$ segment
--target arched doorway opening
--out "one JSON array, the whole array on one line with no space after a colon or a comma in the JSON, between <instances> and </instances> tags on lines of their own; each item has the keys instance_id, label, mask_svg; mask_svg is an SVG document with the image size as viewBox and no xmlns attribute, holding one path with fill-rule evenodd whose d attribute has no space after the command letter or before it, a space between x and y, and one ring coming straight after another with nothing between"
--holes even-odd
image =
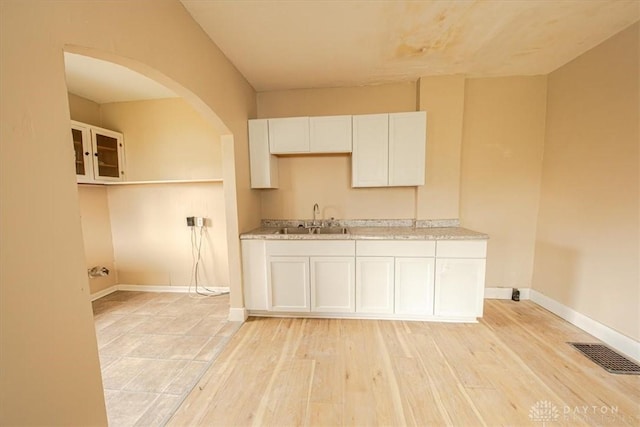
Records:
<instances>
[{"instance_id":1,"label":"arched doorway opening","mask_svg":"<svg viewBox=\"0 0 640 427\"><path fill-rule=\"evenodd\" d=\"M214 112L195 95L183 87L172 80L160 74L137 62L127 59L87 49L75 47L70 47L65 51L75 54L77 54L120 65L137 73L150 78L164 86L174 93L198 115L216 130L218 135L217 143L220 149L219 159L221 164L220 178L212 181L219 181L221 186L221 190L224 207L224 226L216 231L220 233L226 233L226 239L224 240L226 247L226 255L223 257L229 266L227 274L228 285L230 292L237 292L237 288L232 287L229 273L232 269L230 266L233 261L229 253L234 250L234 245L237 245L237 217L235 178L235 167L233 151L233 136L228 129ZM198 191L192 188L210 180L186 180L166 179L146 180L138 175L131 185L123 186L116 186L109 188L110 193L108 197L108 203L112 210L119 206L121 208L117 215L121 219L125 217L129 224L123 228L121 223L118 232L121 242L123 234L127 237L128 232L127 227L131 230L147 227L148 221L142 218L138 218L138 221L132 225L130 219L127 215L132 215L130 209L132 204L130 197L127 193L131 193L131 189L143 186L144 188L135 192L138 196L151 188L150 192L156 195L160 192L163 193L156 199L166 199L165 195L169 194L168 198L177 197L182 193L185 188L189 191ZM175 363L171 360L164 361L169 364L162 369L175 377L171 379L167 379L168 384L160 383L157 390L152 388L153 391L159 391L179 380L185 382L184 378L188 377L188 373L199 372L203 373L202 369L197 372L197 369L209 364L205 362L212 362L211 353L220 349L220 345L223 341L215 341L215 337L205 340L188 336L179 338L180 343L190 345L201 346L199 353L191 352L187 358L191 360L183 364L179 363ZM125 368L132 363L138 363L146 357L156 359L154 363L161 358L156 355L151 347L158 344L158 342L142 342L130 351L126 347L123 353L114 349L103 357L102 351L100 352L101 362L106 359L107 364L115 363L125 365ZM122 118L122 111L131 111L131 104L125 108L116 105L112 101L109 106L100 109L99 125L105 127L114 127L113 117ZM149 369L141 366L141 372L127 384L119 384L124 388L128 387L135 389L139 387L140 377L145 375L159 377ZM169 209L170 205L153 205L159 200L152 200L150 204L145 205L143 214L150 210L156 212ZM178 327L174 326L183 320L185 316L181 317L169 318L172 316L165 316L169 322L166 326L169 330L174 331L182 330ZM130 271L122 272L123 276L135 279L127 279L123 281L131 286L139 285L131 282L136 282L135 277L140 277L140 271L136 272L134 267L134 272ZM197 325L202 325L199 327L215 327L216 319L208 319L212 322L207 325L207 319L197 319L202 321L192 325L187 323L186 328L197 329ZM107 405L108 411L113 406L114 400L117 405L117 398L113 398L113 393L105 393L107 400ZM204 360L197 360L201 353L206 350L209 351L209 358ZM162 334L150 334L144 339L150 340L162 338ZM187 383L193 385L199 376L196 374L188 378ZM156 279L163 275L153 277L153 272L146 271L146 276L152 276L151 280L158 280L162 282L162 278ZM136 325L131 329L134 333L138 330L144 329L145 325ZM129 345L136 346L137 344L129 342L126 337L122 340L125 346ZM140 118L139 111L134 119L129 118L129 122L134 121ZM176 407L181 402L172 402L168 406ZM183 148L189 150L194 148L187 143ZM175 284L173 278L170 274L169 285ZM121 268L122 264L127 264L127 261L117 264L117 268ZM131 241L125 241L123 245L131 245ZM138 250L136 255L146 252L144 250ZM170 341L163 341L163 344L170 346ZM183 222L181 225L186 231L187 225ZM146 251L151 251L154 249L148 245ZM113 347L118 347L121 343L116 342L115 346L109 343ZM103 363L103 378L105 374L105 366ZM153 229L147 229L148 232L154 233ZM181 185L179 189L175 189L175 185ZM146 197L145 201L149 201L148 195L142 197ZM144 414L144 410L138 410L138 412ZM114 364L108 369L114 369ZM169 314L176 314L176 312L169 312ZM128 142L125 135L125 144ZM187 283L182 282L182 287ZM159 228L165 228L160 224ZM200 242L202 242L202 236L200 236ZM168 283L156 283L164 285ZM115 341L122 337L116 337ZM157 110L158 106L153 106ZM77 118L72 115L72 119ZM112 121L108 125L108 120ZM194 246L190 248L194 251ZM225 317L230 317L228 313ZM122 283L121 278L118 282ZM176 111L174 107L172 112ZM165 191L168 187L170 190ZM170 355L169 359L174 356ZM115 127L119 127L116 123ZM156 226L156 230L160 229ZM111 414L109 416L111 420Z\"/></svg>"}]
</instances>

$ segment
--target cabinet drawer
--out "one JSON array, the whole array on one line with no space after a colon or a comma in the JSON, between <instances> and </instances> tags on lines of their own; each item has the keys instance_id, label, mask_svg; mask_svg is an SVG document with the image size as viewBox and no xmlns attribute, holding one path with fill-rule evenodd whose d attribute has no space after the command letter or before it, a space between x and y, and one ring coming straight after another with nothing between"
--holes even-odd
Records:
<instances>
[{"instance_id":1,"label":"cabinet drawer","mask_svg":"<svg viewBox=\"0 0 640 427\"><path fill-rule=\"evenodd\" d=\"M355 256L355 242L351 240L339 241L326 241L299 240L295 241L271 241L267 243L267 255L284 256Z\"/></svg>"},{"instance_id":2,"label":"cabinet drawer","mask_svg":"<svg viewBox=\"0 0 640 427\"><path fill-rule=\"evenodd\" d=\"M486 258L486 252L487 242L484 240L468 240L464 241L438 241L436 253L438 258L444 257L449 258Z\"/></svg>"},{"instance_id":3,"label":"cabinet drawer","mask_svg":"<svg viewBox=\"0 0 640 427\"><path fill-rule=\"evenodd\" d=\"M434 257L436 252L436 242L419 240L411 241L386 240L374 241L366 241L360 240L356 242L356 250L357 256L384 256L407 257Z\"/></svg>"}]
</instances>

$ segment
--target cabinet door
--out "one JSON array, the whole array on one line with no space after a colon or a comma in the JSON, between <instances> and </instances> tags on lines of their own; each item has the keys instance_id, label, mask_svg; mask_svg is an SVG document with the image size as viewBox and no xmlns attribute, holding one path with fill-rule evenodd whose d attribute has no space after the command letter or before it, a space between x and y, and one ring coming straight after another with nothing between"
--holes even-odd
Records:
<instances>
[{"instance_id":1,"label":"cabinet door","mask_svg":"<svg viewBox=\"0 0 640 427\"><path fill-rule=\"evenodd\" d=\"M388 185L388 114L375 114L373 115L359 115L353 116L353 143L352 166L352 187L379 187Z\"/></svg>"},{"instance_id":2,"label":"cabinet door","mask_svg":"<svg viewBox=\"0 0 640 427\"><path fill-rule=\"evenodd\" d=\"M468 317L482 317L483 304L485 273L485 259L442 258L436 260L435 288L434 313L437 316Z\"/></svg>"},{"instance_id":3,"label":"cabinet door","mask_svg":"<svg viewBox=\"0 0 640 427\"><path fill-rule=\"evenodd\" d=\"M270 152L273 154L285 154L308 153L310 149L309 144L309 117L295 117L291 118L268 119L269 129L269 138Z\"/></svg>"},{"instance_id":4,"label":"cabinet door","mask_svg":"<svg viewBox=\"0 0 640 427\"><path fill-rule=\"evenodd\" d=\"M393 313L394 307L394 257L358 257L356 260L356 312L363 313Z\"/></svg>"},{"instance_id":5,"label":"cabinet door","mask_svg":"<svg viewBox=\"0 0 640 427\"><path fill-rule=\"evenodd\" d=\"M424 185L425 179L426 122L426 112L395 113L389 114L389 186L413 186Z\"/></svg>"},{"instance_id":6,"label":"cabinet door","mask_svg":"<svg viewBox=\"0 0 640 427\"><path fill-rule=\"evenodd\" d=\"M104 129L92 128L91 130L92 138L94 179L98 181L121 181L124 177L124 155L123 138L122 134Z\"/></svg>"},{"instance_id":7,"label":"cabinet door","mask_svg":"<svg viewBox=\"0 0 640 427\"><path fill-rule=\"evenodd\" d=\"M269 291L268 295L269 305L269 309L274 311L297 312L310 312L309 279L309 257L269 257L268 266L268 285Z\"/></svg>"},{"instance_id":8,"label":"cabinet door","mask_svg":"<svg viewBox=\"0 0 640 427\"><path fill-rule=\"evenodd\" d=\"M310 135L310 151L313 153L348 153L352 151L352 117L347 115L345 116L333 116L309 117Z\"/></svg>"},{"instance_id":9,"label":"cabinet door","mask_svg":"<svg viewBox=\"0 0 640 427\"><path fill-rule=\"evenodd\" d=\"M75 167L77 178L77 182L87 183L93 181L93 169L91 139L89 127L84 126L79 123L72 122L71 128L72 130L72 139L75 157Z\"/></svg>"},{"instance_id":10,"label":"cabinet door","mask_svg":"<svg viewBox=\"0 0 640 427\"><path fill-rule=\"evenodd\" d=\"M435 259L418 257L414 258L395 258L395 314L433 315L434 285L434 279Z\"/></svg>"},{"instance_id":11,"label":"cabinet door","mask_svg":"<svg viewBox=\"0 0 640 427\"><path fill-rule=\"evenodd\" d=\"M310 257L310 266L311 311L318 312L355 312L355 288L354 284L355 276L355 259L352 257Z\"/></svg>"},{"instance_id":12,"label":"cabinet door","mask_svg":"<svg viewBox=\"0 0 640 427\"><path fill-rule=\"evenodd\" d=\"M248 120L250 167L251 188L278 188L278 177L277 158L270 153L269 148L269 128L267 119Z\"/></svg>"},{"instance_id":13,"label":"cabinet door","mask_svg":"<svg viewBox=\"0 0 640 427\"><path fill-rule=\"evenodd\" d=\"M249 310L268 310L268 289L267 278L266 249L265 240L241 240L242 253L243 289L245 307Z\"/></svg>"}]
</instances>

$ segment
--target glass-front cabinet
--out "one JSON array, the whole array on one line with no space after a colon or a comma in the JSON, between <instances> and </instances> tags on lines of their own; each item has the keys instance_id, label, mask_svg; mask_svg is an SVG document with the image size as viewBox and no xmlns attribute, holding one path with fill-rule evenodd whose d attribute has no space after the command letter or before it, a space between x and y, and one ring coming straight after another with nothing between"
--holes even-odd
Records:
<instances>
[{"instance_id":1,"label":"glass-front cabinet","mask_svg":"<svg viewBox=\"0 0 640 427\"><path fill-rule=\"evenodd\" d=\"M89 182L93 181L93 177L91 159L91 141L89 128L80 123L72 122L71 128L75 158L75 168L78 182Z\"/></svg>"},{"instance_id":2,"label":"glass-front cabinet","mask_svg":"<svg viewBox=\"0 0 640 427\"><path fill-rule=\"evenodd\" d=\"M73 143L75 155L75 167L78 183L89 183L115 181L122 181L124 177L124 146L123 135L120 133L86 124L80 122L72 121L71 126Z\"/></svg>"}]
</instances>

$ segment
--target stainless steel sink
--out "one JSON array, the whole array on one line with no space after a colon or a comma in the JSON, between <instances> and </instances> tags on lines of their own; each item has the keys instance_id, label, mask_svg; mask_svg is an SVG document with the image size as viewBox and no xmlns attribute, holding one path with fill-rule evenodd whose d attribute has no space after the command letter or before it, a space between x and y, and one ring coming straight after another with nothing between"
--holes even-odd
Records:
<instances>
[{"instance_id":1,"label":"stainless steel sink","mask_svg":"<svg viewBox=\"0 0 640 427\"><path fill-rule=\"evenodd\" d=\"M348 234L348 229L344 227L321 227L323 228L318 228L314 229L314 233L317 234Z\"/></svg>"},{"instance_id":2,"label":"stainless steel sink","mask_svg":"<svg viewBox=\"0 0 640 427\"><path fill-rule=\"evenodd\" d=\"M294 234L298 235L303 234L312 234L313 229L301 227L284 227L286 228L281 228L277 230L275 234Z\"/></svg>"},{"instance_id":3,"label":"stainless steel sink","mask_svg":"<svg viewBox=\"0 0 640 427\"><path fill-rule=\"evenodd\" d=\"M328 234L335 235L343 234L344 235L348 234L348 229L344 227L323 227L315 228L293 227L285 227L277 230L274 234L289 235L287 234L296 235L315 234L324 235Z\"/></svg>"}]
</instances>

